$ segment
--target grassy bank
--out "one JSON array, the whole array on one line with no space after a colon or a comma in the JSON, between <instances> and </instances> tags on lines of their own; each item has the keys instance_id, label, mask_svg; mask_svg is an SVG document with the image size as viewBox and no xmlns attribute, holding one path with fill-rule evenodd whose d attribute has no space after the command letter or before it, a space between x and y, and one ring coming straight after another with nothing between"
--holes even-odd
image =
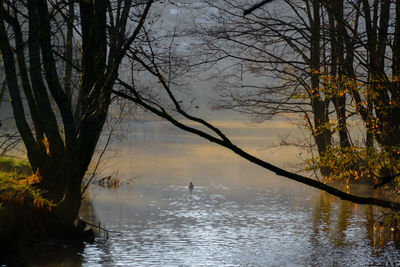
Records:
<instances>
[{"instance_id":1,"label":"grassy bank","mask_svg":"<svg viewBox=\"0 0 400 267\"><path fill-rule=\"evenodd\" d=\"M50 211L55 207L54 203L44 198L43 193L34 186L39 182L41 177L32 173L28 162L22 160L0 157L0 266L4 264L12 266L24 266L32 264L38 266L43 264L34 264L40 261L41 257L37 255L47 255L49 250L53 250L66 244L80 250L84 241L94 241L94 235L92 230L85 230L85 225L71 229L55 218Z\"/></svg>"},{"instance_id":2,"label":"grassy bank","mask_svg":"<svg viewBox=\"0 0 400 267\"><path fill-rule=\"evenodd\" d=\"M13 158L4 157L0 157L0 173L4 173L22 175L28 176L32 175L31 169L29 163L25 160Z\"/></svg>"},{"instance_id":3,"label":"grassy bank","mask_svg":"<svg viewBox=\"0 0 400 267\"><path fill-rule=\"evenodd\" d=\"M35 188L35 184L41 179L36 175L32 174L30 166L27 161L16 159L0 157L0 250L0 265L6 263L2 261L12 254L18 253L24 240L29 237L30 238L40 235L46 230L46 221L45 223L46 214L54 205L49 201L42 197L42 192ZM18 265L24 263L17 260Z\"/></svg>"},{"instance_id":4,"label":"grassy bank","mask_svg":"<svg viewBox=\"0 0 400 267\"><path fill-rule=\"evenodd\" d=\"M41 192L33 186L40 181L40 177L34 174L32 174L30 166L28 162L23 160L0 157L0 205L4 208L17 205L23 206L30 206L40 208L46 208L50 209L53 205L42 197L42 192Z\"/></svg>"},{"instance_id":5,"label":"grassy bank","mask_svg":"<svg viewBox=\"0 0 400 267\"><path fill-rule=\"evenodd\" d=\"M33 224L28 220L32 219L32 214L36 213L38 209L50 210L54 205L54 204L42 197L42 192L34 187L35 183L40 182L40 177L32 173L28 162L22 160L0 157L0 237L4 238L10 234L10 229L14 229L17 224L20 228L21 232L28 229L21 229Z\"/></svg>"}]
</instances>

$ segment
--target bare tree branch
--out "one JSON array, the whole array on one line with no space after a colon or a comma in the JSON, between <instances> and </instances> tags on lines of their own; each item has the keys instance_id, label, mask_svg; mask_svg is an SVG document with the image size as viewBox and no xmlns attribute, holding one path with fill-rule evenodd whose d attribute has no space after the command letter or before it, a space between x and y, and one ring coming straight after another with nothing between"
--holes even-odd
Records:
<instances>
[{"instance_id":1,"label":"bare tree branch","mask_svg":"<svg viewBox=\"0 0 400 267\"><path fill-rule=\"evenodd\" d=\"M245 16L251 13L255 10L270 2L274 1L272 0L263 0L263 1L255 5L248 9L244 10L243 15Z\"/></svg>"}]
</instances>

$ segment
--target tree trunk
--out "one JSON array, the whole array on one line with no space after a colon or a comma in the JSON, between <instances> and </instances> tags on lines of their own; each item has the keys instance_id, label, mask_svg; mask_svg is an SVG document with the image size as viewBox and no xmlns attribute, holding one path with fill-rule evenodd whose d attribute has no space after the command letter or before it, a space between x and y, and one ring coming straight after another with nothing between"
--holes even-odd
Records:
<instances>
[{"instance_id":1,"label":"tree trunk","mask_svg":"<svg viewBox=\"0 0 400 267\"><path fill-rule=\"evenodd\" d=\"M317 147L319 155L323 156L326 151L331 145L331 133L327 126L329 122L328 114L329 100L327 99L323 100L320 93L320 52L320 1L312 1L312 13L309 18L311 31L310 58L311 82L311 102L314 118L314 127L313 134ZM320 169L322 176L328 176L330 172L329 168L323 167Z\"/></svg>"},{"instance_id":2,"label":"tree trunk","mask_svg":"<svg viewBox=\"0 0 400 267\"><path fill-rule=\"evenodd\" d=\"M331 47L331 62L330 66L331 68L330 75L333 77L337 87L340 92L334 92L332 99L335 108L338 121L338 130L341 149L351 146L350 145L346 120L346 93L343 94L345 74L345 52L344 47L346 36L346 30L342 23L343 17L343 0L337 0L328 5L329 27L329 32Z\"/></svg>"},{"instance_id":3,"label":"tree trunk","mask_svg":"<svg viewBox=\"0 0 400 267\"><path fill-rule=\"evenodd\" d=\"M81 184L94 152L107 116L109 106L111 102L111 92L118 74L119 65L141 30L153 0L143 3L143 14L132 31L126 27L135 23L131 16L132 1L117 4L118 11L113 15L113 4L108 1L79 1L79 16L76 20L79 24L73 28L76 2L72 1L65 6L61 6L46 0L29 0L23 8L18 1L6 1L0 5L0 50L15 121L19 132L27 150L27 155L33 171L42 179L36 186L44 191L44 196L56 204L52 212L58 223L72 227L79 211L81 199ZM73 35L81 39L81 54L76 56L81 59L81 64L77 68L80 72L81 83L78 87L72 85L73 65ZM64 40L65 68L59 68L60 48L60 40ZM78 90L79 100L74 102L72 90ZM24 106L24 95L29 108L28 114ZM68 36L64 39L64 28ZM56 15L48 12L57 10ZM131 31L129 38L124 35ZM73 30L82 32L74 34ZM29 60L29 65L24 61ZM20 86L23 90L23 97Z\"/></svg>"}]
</instances>

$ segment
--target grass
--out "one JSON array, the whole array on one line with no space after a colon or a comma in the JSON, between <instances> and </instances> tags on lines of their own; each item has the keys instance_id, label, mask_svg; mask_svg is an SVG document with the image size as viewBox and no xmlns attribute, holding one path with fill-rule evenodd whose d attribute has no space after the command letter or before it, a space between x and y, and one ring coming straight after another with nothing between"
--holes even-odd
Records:
<instances>
[{"instance_id":1,"label":"grass","mask_svg":"<svg viewBox=\"0 0 400 267\"><path fill-rule=\"evenodd\" d=\"M46 214L56 205L43 197L43 192L35 188L34 184L40 181L40 177L32 173L28 162L9 158L0 157L0 246L0 250L5 249L1 246L8 246L9 243L19 239L18 238L27 234L32 235L44 232L46 219ZM0 252L0 258L2 256Z\"/></svg>"},{"instance_id":2,"label":"grass","mask_svg":"<svg viewBox=\"0 0 400 267\"><path fill-rule=\"evenodd\" d=\"M30 165L27 161L19 159L4 157L0 157L0 172L3 173L14 173L14 172L18 175L23 175L27 176L32 175L32 171L31 170Z\"/></svg>"},{"instance_id":3,"label":"grass","mask_svg":"<svg viewBox=\"0 0 400 267\"><path fill-rule=\"evenodd\" d=\"M41 196L44 194L32 185L40 181L40 177L32 174L29 163L23 160L0 157L0 205L4 208L17 205L20 206L26 206L51 209L55 205Z\"/></svg>"}]
</instances>

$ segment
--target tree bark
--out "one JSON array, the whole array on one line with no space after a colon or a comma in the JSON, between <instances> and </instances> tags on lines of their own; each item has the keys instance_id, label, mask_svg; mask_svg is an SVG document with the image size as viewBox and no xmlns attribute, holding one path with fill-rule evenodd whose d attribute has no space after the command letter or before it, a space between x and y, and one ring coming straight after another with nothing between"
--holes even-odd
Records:
<instances>
[{"instance_id":1,"label":"tree bark","mask_svg":"<svg viewBox=\"0 0 400 267\"><path fill-rule=\"evenodd\" d=\"M313 134L317 147L319 155L323 156L324 154L331 145L331 134L330 130L327 126L329 122L328 112L329 104L329 99L323 100L321 95L320 88L320 49L321 51L320 42L320 38L321 32L320 27L320 10L321 6L319 1L312 1L312 14L309 14L309 20L311 33L310 54L311 85L311 102L314 118L314 127ZM320 171L323 176L328 176L330 172L329 168L321 167Z\"/></svg>"},{"instance_id":2,"label":"tree bark","mask_svg":"<svg viewBox=\"0 0 400 267\"><path fill-rule=\"evenodd\" d=\"M342 149L345 148L350 147L350 143L348 135L346 112L346 97L347 93L343 93L344 89L345 71L345 52L344 45L346 42L346 30L342 22L344 21L343 14L343 0L335 0L329 7L328 13L330 26L329 27L331 47L332 51L331 56L331 75L335 80L337 87L340 92L336 92L332 100L334 104L338 121L338 129L340 145ZM351 53L351 51L347 51L347 53ZM338 24L337 21L340 21Z\"/></svg>"}]
</instances>

